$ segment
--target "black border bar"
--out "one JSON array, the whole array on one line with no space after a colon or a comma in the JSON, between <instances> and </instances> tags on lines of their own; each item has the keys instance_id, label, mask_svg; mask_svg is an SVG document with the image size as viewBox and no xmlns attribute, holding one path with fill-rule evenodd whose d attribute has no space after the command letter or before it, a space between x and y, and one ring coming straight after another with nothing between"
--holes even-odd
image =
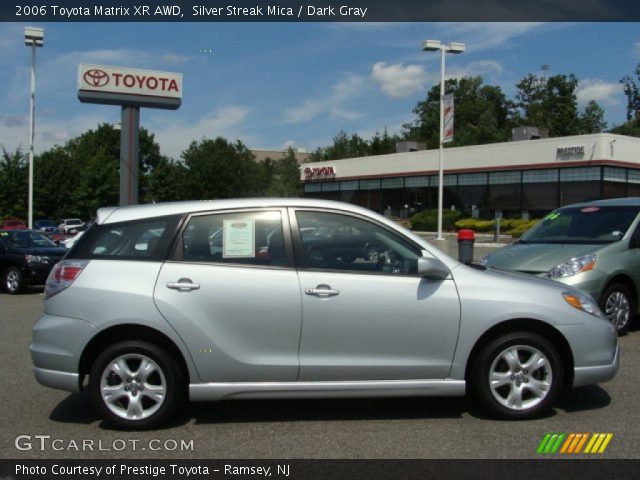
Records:
<instances>
[{"instance_id":1,"label":"black border bar","mask_svg":"<svg viewBox=\"0 0 640 480\"><path fill-rule=\"evenodd\" d=\"M242 0L15 0L0 2L0 18L1 22L154 22L404 22L444 21L469 22L579 21L583 22L602 21L640 21L640 2L628 0L419 0Z\"/></svg>"}]
</instances>

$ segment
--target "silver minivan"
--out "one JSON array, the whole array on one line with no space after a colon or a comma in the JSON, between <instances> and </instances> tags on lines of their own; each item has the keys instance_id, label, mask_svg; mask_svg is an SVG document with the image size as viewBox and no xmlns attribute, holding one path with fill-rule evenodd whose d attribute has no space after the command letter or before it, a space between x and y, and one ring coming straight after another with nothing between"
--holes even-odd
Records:
<instances>
[{"instance_id":1,"label":"silver minivan","mask_svg":"<svg viewBox=\"0 0 640 480\"><path fill-rule=\"evenodd\" d=\"M95 222L53 270L46 283L44 314L34 328L31 351L36 378L43 385L75 392L85 390L102 416L117 428L153 428L166 420L181 402L244 398L406 396L440 396L471 395L493 416L510 419L527 419L546 413L562 391L570 387L603 382L614 377L620 360L616 332L591 297L569 286L531 276L462 265L399 225L366 209L343 203L308 199L249 199L176 203L100 209Z\"/></svg>"}]
</instances>

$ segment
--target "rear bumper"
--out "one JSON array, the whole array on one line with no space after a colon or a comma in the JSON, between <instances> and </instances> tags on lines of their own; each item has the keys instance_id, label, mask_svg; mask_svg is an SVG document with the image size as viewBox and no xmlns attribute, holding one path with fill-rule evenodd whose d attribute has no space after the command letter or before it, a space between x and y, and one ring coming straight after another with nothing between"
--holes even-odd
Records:
<instances>
[{"instance_id":1,"label":"rear bumper","mask_svg":"<svg viewBox=\"0 0 640 480\"><path fill-rule=\"evenodd\" d=\"M81 391L79 374L52 370L48 370L43 368L34 367L34 372L36 379L41 385L53 388L67 391L77 393Z\"/></svg>"},{"instance_id":2,"label":"rear bumper","mask_svg":"<svg viewBox=\"0 0 640 480\"><path fill-rule=\"evenodd\" d=\"M619 367L619 346L616 346L613 360L610 364L598 366L580 367L576 367L574 370L574 377L573 386L575 387L606 382L615 376Z\"/></svg>"}]
</instances>

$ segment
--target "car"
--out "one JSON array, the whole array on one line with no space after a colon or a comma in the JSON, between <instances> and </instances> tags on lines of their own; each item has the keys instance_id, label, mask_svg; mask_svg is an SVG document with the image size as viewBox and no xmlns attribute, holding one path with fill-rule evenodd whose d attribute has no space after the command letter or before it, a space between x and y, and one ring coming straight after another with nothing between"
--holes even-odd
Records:
<instances>
[{"instance_id":1,"label":"car","mask_svg":"<svg viewBox=\"0 0 640 480\"><path fill-rule=\"evenodd\" d=\"M2 282L2 287L8 294L16 294L22 291L29 285L43 285L53 266L66 254L66 249L59 247L53 242L41 233L31 230L0 230L0 278Z\"/></svg>"},{"instance_id":2,"label":"car","mask_svg":"<svg viewBox=\"0 0 640 480\"><path fill-rule=\"evenodd\" d=\"M628 331L638 310L640 294L640 198L621 198L579 203L554 210L513 244L491 253L481 261L482 265L507 270L518 271L555 280L569 286L582 289L593 297L621 335Z\"/></svg>"},{"instance_id":3,"label":"car","mask_svg":"<svg viewBox=\"0 0 640 480\"><path fill-rule=\"evenodd\" d=\"M61 232L66 234L75 232L80 231L85 224L82 220L75 218L70 218L62 220L58 227Z\"/></svg>"},{"instance_id":4,"label":"car","mask_svg":"<svg viewBox=\"0 0 640 480\"><path fill-rule=\"evenodd\" d=\"M5 218L0 226L0 229L5 230L23 230L27 229L25 222L21 220L13 218Z\"/></svg>"},{"instance_id":5,"label":"car","mask_svg":"<svg viewBox=\"0 0 640 480\"><path fill-rule=\"evenodd\" d=\"M363 208L345 203L312 199L234 199L101 208L94 222L51 272L45 286L44 313L34 327L30 350L37 382L49 387L86 394L101 417L114 427L124 429L154 428L165 423L184 401L209 401L226 399L393 396L473 396L493 417L524 420L548 413L564 389L607 381L615 376L619 363L618 335L589 296L572 287L527 275L463 265L391 220ZM337 251L323 261L309 258L307 241L337 228L357 230L365 242L379 245L380 257L351 259ZM219 245L210 238L222 228ZM259 254L267 244L267 256Z\"/></svg>"},{"instance_id":6,"label":"car","mask_svg":"<svg viewBox=\"0 0 640 480\"><path fill-rule=\"evenodd\" d=\"M33 222L33 229L44 233L51 234L61 233L58 228L51 219L38 219Z\"/></svg>"}]
</instances>

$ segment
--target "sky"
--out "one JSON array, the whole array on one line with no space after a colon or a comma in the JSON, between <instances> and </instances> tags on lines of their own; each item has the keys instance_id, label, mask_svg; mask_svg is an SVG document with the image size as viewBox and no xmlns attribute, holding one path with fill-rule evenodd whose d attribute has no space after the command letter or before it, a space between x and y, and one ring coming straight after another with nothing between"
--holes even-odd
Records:
<instances>
[{"instance_id":1,"label":"sky","mask_svg":"<svg viewBox=\"0 0 640 480\"><path fill-rule=\"evenodd\" d=\"M119 107L79 103L77 96L77 65L83 63L136 67L183 73L183 105L176 111L141 109L141 125L154 133L163 154L177 159L191 141L222 136L234 141L238 138L251 149L281 149L289 146L310 151L329 144L340 130L370 138L377 131L400 132L403 124L414 120L413 107L440 78L440 54L422 52L420 46L425 38L466 43L467 51L460 55L447 55L447 77L481 75L487 84L499 85L510 99L516 94L515 84L529 73L540 74L542 64L550 65L549 75L574 73L580 81L577 94L580 108L593 98L605 109L609 127L625 122L626 100L619 79L633 73L640 60L640 23L195 23L32 23L45 29L45 47L37 49L36 126L35 148L38 153L104 123L119 123ZM23 43L24 23L0 23L0 144L7 149L28 148L30 50Z\"/></svg>"}]
</instances>

